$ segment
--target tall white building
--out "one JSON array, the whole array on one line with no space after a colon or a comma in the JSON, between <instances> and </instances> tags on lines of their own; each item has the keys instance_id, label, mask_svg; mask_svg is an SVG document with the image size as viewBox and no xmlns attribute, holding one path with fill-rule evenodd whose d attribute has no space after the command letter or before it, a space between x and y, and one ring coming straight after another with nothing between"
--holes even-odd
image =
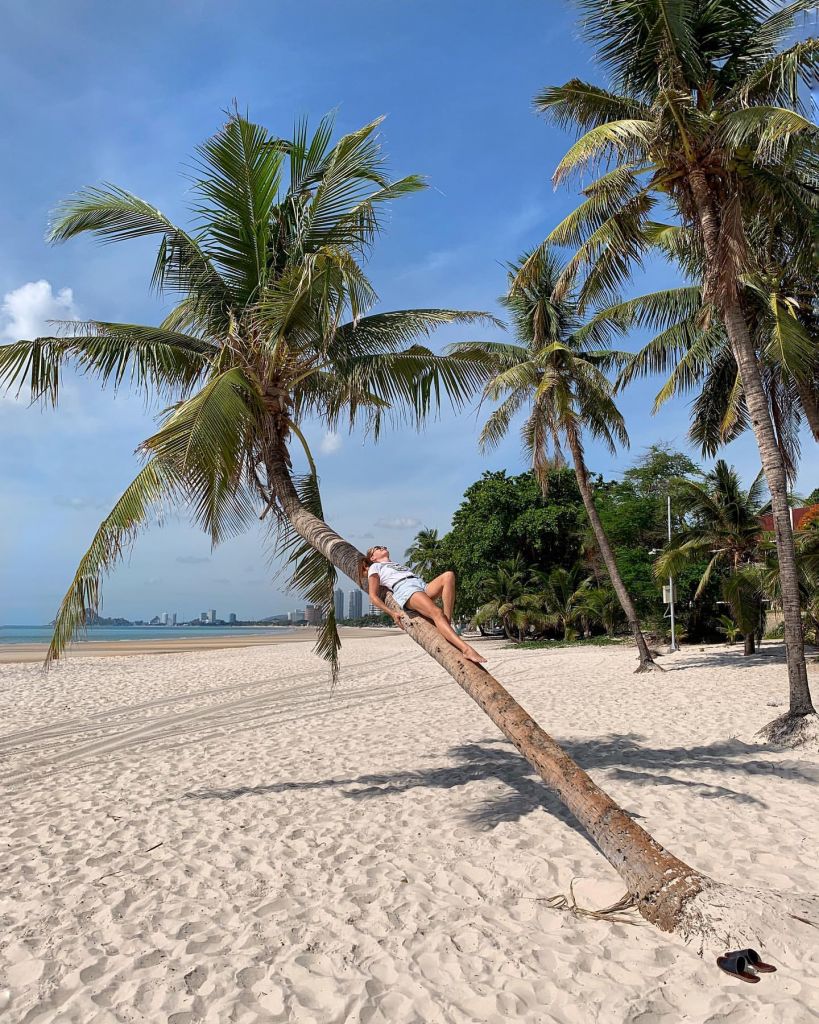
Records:
<instances>
[{"instance_id":1,"label":"tall white building","mask_svg":"<svg viewBox=\"0 0 819 1024\"><path fill-rule=\"evenodd\" d=\"M334 592L334 610L336 621L340 621L344 619L344 592L338 587Z\"/></svg>"},{"instance_id":2,"label":"tall white building","mask_svg":"<svg viewBox=\"0 0 819 1024\"><path fill-rule=\"evenodd\" d=\"M360 590L355 590L349 593L348 612L348 617L352 619L362 617L362 611L363 595Z\"/></svg>"},{"instance_id":3,"label":"tall white building","mask_svg":"<svg viewBox=\"0 0 819 1024\"><path fill-rule=\"evenodd\" d=\"M212 608L209 612L208 620L211 624L215 623L216 619L216 610Z\"/></svg>"}]
</instances>

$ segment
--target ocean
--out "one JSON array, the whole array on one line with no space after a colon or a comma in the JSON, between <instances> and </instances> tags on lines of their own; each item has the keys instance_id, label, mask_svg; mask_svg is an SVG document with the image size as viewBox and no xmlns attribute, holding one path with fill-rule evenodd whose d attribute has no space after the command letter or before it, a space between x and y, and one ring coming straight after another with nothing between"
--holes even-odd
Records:
<instances>
[{"instance_id":1,"label":"ocean","mask_svg":"<svg viewBox=\"0 0 819 1024\"><path fill-rule=\"evenodd\" d=\"M128 627L100 626L88 628L86 636L79 635L80 642L86 638L89 642L160 639L247 635L284 635L297 632L296 628L285 626L205 626L201 627L179 626L132 626ZM53 634L50 626L21 626L9 625L0 627L0 645L15 644L49 643Z\"/></svg>"}]
</instances>

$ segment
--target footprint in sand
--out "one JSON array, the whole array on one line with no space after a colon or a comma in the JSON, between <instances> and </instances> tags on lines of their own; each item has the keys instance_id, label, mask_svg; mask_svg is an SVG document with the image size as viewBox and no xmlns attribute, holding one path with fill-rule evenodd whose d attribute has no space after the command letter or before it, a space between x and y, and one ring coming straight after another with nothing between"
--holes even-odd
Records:
<instances>
[{"instance_id":1,"label":"footprint in sand","mask_svg":"<svg viewBox=\"0 0 819 1024\"><path fill-rule=\"evenodd\" d=\"M94 963L82 969L79 976L81 981L84 985L88 985L92 984L104 975L107 969L108 963L107 958L102 957Z\"/></svg>"}]
</instances>

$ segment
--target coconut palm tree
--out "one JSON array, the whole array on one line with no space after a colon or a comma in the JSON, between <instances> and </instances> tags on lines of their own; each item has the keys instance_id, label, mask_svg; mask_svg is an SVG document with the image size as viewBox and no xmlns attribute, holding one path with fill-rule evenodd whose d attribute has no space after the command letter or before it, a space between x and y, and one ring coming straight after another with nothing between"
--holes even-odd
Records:
<instances>
[{"instance_id":1,"label":"coconut palm tree","mask_svg":"<svg viewBox=\"0 0 819 1024\"><path fill-rule=\"evenodd\" d=\"M472 392L477 378L467 359L442 358L412 341L445 323L479 321L482 315L428 308L365 315L377 297L355 257L365 250L377 230L379 206L423 187L417 175L391 182L384 174L374 122L331 145L332 121L325 118L311 136L301 123L290 141L276 138L238 114L198 150L201 176L194 186L198 227L192 234L175 225L151 204L114 185L87 189L61 204L51 229L52 241L63 241L87 231L108 242L154 235L160 239L152 283L180 299L159 327L98 322L65 325L64 336L23 341L0 348L0 383L27 383L33 399L58 400L60 367L69 360L105 384L119 385L128 378L137 389L170 401L157 431L139 447L146 463L101 525L58 611L48 659L57 658L99 603L101 574L111 568L157 502L181 502L215 544L272 511L293 571L293 583L327 613L318 649L334 663L339 645L331 597L336 572L301 543L277 505L274 482L291 471L290 443L301 444L311 471L298 485L301 501L320 515L321 506L314 461L302 428L307 417L320 417L329 428L362 422L376 434L386 413L420 420L445 391L457 405Z\"/></svg>"},{"instance_id":2,"label":"coconut palm tree","mask_svg":"<svg viewBox=\"0 0 819 1024\"><path fill-rule=\"evenodd\" d=\"M670 397L692 393L690 438L709 457L750 427L751 422L736 360L722 323L710 317L702 301L702 289L693 281L704 273L695 235L683 228L665 227L656 233L657 247L663 254L678 263L693 283L683 287L663 290L602 309L593 318L590 331L601 343L608 342L611 333L624 333L636 326L662 329L636 353L627 358L618 376L618 390L639 376L661 373L669 376L655 399L655 413ZM757 217L748 234L758 239L758 252L765 250L764 271L742 276L742 303L760 360L761 376L776 437L788 479L795 480L800 452L800 429L806 421L815 440L819 440L819 325L814 314L815 284L802 279L793 244L786 244L782 231L764 232Z\"/></svg>"},{"instance_id":3,"label":"coconut palm tree","mask_svg":"<svg viewBox=\"0 0 819 1024\"><path fill-rule=\"evenodd\" d=\"M739 576L741 570L756 562L761 538L760 516L763 508L764 477L761 471L747 490L742 487L738 472L723 460L718 460L712 471L706 474L702 483L688 480L677 480L675 486L678 502L687 516L687 523L678 531L673 543L667 546L655 561L655 576L659 581L678 575L685 567L704 558L708 560L694 595L694 601L700 597L716 571L727 570L729 576L722 591L744 636L746 654L754 654L754 637L760 618L760 608L756 588L749 584L748 576Z\"/></svg>"},{"instance_id":4,"label":"coconut palm tree","mask_svg":"<svg viewBox=\"0 0 819 1024\"><path fill-rule=\"evenodd\" d=\"M605 630L608 637L614 637L616 631L623 621L624 615L616 594L613 590L605 587L590 587L582 593L580 605L582 616L592 623L599 623Z\"/></svg>"},{"instance_id":5,"label":"coconut palm tree","mask_svg":"<svg viewBox=\"0 0 819 1024\"><path fill-rule=\"evenodd\" d=\"M441 557L441 543L437 529L423 528L416 535L411 545L405 552L406 564L422 577L428 579L438 573L438 568Z\"/></svg>"},{"instance_id":6,"label":"coconut palm tree","mask_svg":"<svg viewBox=\"0 0 819 1024\"><path fill-rule=\"evenodd\" d=\"M372 124L331 144L332 126L324 121L311 137L301 125L290 140L279 139L237 115L201 148L202 176L195 186L199 226L192 234L176 226L151 204L113 186L86 190L61 207L51 233L57 241L90 231L108 240L153 236L159 240L153 283L181 293L181 300L159 327L92 322L64 336L27 340L0 348L0 384L27 386L35 400L58 401L62 365L69 360L103 383L129 383L137 390L175 399L156 432L140 448L147 462L98 529L58 612L50 658L58 657L99 601L102 576L116 564L152 511L170 500L184 506L215 542L259 515L272 516L291 552L297 583L326 595L336 569L361 584L362 553L323 522L315 469L299 484L292 474L290 446L304 444L303 419L311 414L329 425L361 419L376 430L385 415L407 415L419 421L444 392L457 404L475 385L469 358L440 358L410 341L441 323L473 320L476 316L438 309L364 315L374 293L359 264L376 235L380 205L420 187L416 177L392 182L385 176ZM590 778L485 669L464 659L422 616L403 612L404 630L462 687L518 749L618 871L641 915L662 929L709 936L724 917L724 902L744 898L689 866L661 846ZM719 934L727 942L750 943L753 929ZM814 910L802 900L790 902L804 919ZM767 915L782 901L764 904Z\"/></svg>"},{"instance_id":7,"label":"coconut palm tree","mask_svg":"<svg viewBox=\"0 0 819 1024\"><path fill-rule=\"evenodd\" d=\"M521 557L500 563L480 581L479 590L482 603L473 615L472 624L479 627L492 622L500 623L508 639L512 641L521 640L531 625L542 626L545 618L539 594L534 593L535 588L532 584L532 574L524 564Z\"/></svg>"},{"instance_id":8,"label":"coconut palm tree","mask_svg":"<svg viewBox=\"0 0 819 1024\"><path fill-rule=\"evenodd\" d=\"M485 361L484 399L500 403L482 429L479 442L483 450L497 445L509 430L514 416L524 408L529 409L521 430L523 446L544 489L550 467L564 462L563 445L569 448L581 497L612 585L621 604L639 652L638 672L657 668L642 634L635 606L621 578L614 553L598 513L584 453L583 431L604 442L611 451L628 442L624 421L613 400L611 384L604 371L615 361L616 354L591 348L584 333L574 297L564 291L559 298L554 291L566 268L552 250L542 246L536 253L524 255L518 263L509 266L509 289L501 301L510 313L520 343L455 344L450 352ZM520 272L526 266L525 279Z\"/></svg>"},{"instance_id":9,"label":"coconut palm tree","mask_svg":"<svg viewBox=\"0 0 819 1024\"><path fill-rule=\"evenodd\" d=\"M580 276L580 306L613 300L635 265L655 243L657 228L651 216L661 202L696 239L703 260L702 299L725 330L736 364L770 493L781 576L790 695L790 711L767 728L768 738L796 742L813 731L815 714L808 686L800 614L798 574L787 502L787 477L763 382L759 356L742 301L741 278L762 268L747 228L756 217L787 227L792 237L803 239L795 252L808 280L815 271L811 232L819 199L817 180L819 130L809 118L799 95L819 61L819 40L809 39L781 49L798 13L814 9L814 0L798 0L778 9L750 0L579 0L585 31L610 77L610 90L574 79L561 86L547 88L535 98L536 106L560 127L574 127L582 134L555 169L556 183L586 168L602 167L604 173L585 189L587 200L551 233L548 242L578 247L560 283L567 289Z\"/></svg>"},{"instance_id":10,"label":"coconut palm tree","mask_svg":"<svg viewBox=\"0 0 819 1024\"><path fill-rule=\"evenodd\" d=\"M564 640L573 639L576 635L575 626L583 620L588 611L585 599L590 589L590 577L584 577L578 565L568 569L557 566L547 573L539 573L535 577L539 584L538 589L548 616L549 623L560 629Z\"/></svg>"}]
</instances>

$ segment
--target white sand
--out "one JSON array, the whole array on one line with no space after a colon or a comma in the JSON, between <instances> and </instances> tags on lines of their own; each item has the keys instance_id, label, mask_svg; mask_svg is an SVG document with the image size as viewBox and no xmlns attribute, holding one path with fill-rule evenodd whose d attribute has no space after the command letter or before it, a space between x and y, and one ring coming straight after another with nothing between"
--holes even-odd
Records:
<instances>
[{"instance_id":1,"label":"white sand","mask_svg":"<svg viewBox=\"0 0 819 1024\"><path fill-rule=\"evenodd\" d=\"M801 1024L814 1019L819 1001L818 950L803 945L755 987L724 976L707 956L635 919L635 925L576 918L541 901L575 883L578 900L600 906L623 893L618 877L474 704L406 637L344 642L344 679L334 695L308 643L184 654L72 660L44 679L33 665L0 666L0 986L11 993L0 1024L113 1024L117 1022L315 1022L611 1024ZM631 651L613 648L515 652L494 648L489 665L519 699L651 833L685 861L732 885L804 892L818 891L819 769L816 756L770 751L748 742L756 729L784 709L787 674L777 657L743 659L739 650L691 651L664 659L668 674L634 676ZM788 946L782 935L770 937L769 955Z\"/></svg>"}]
</instances>

